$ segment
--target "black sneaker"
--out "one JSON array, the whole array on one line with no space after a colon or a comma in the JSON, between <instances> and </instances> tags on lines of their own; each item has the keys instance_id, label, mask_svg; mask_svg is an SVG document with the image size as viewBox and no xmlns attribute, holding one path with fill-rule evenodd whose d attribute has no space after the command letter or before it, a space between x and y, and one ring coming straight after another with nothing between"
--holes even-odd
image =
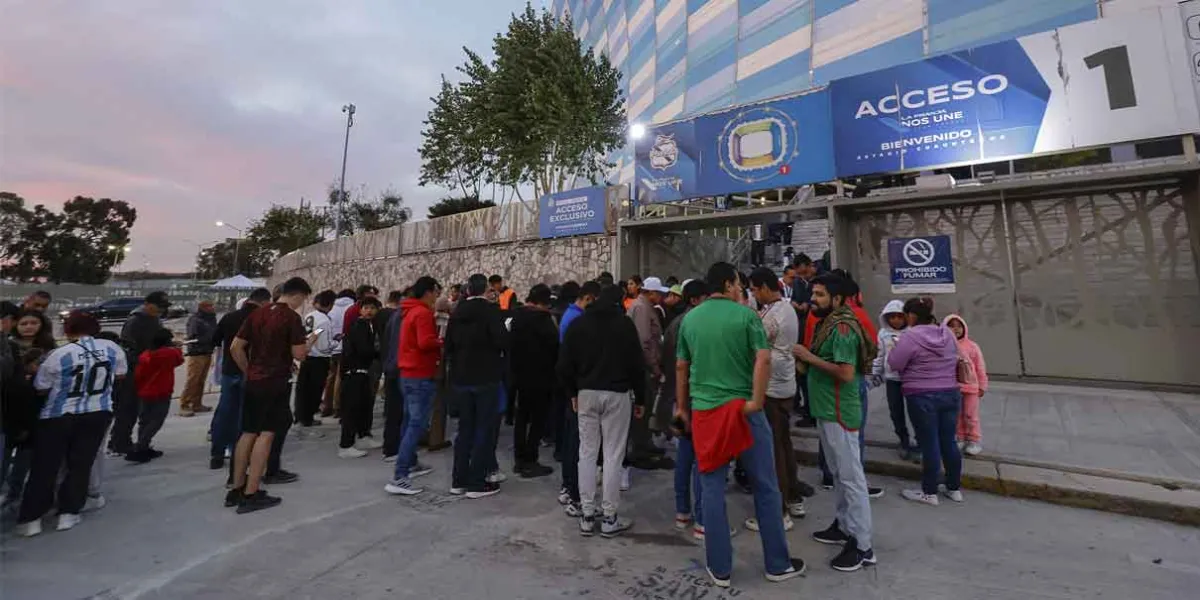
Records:
<instances>
[{"instance_id":1,"label":"black sneaker","mask_svg":"<svg viewBox=\"0 0 1200 600\"><path fill-rule=\"evenodd\" d=\"M839 523L835 520L831 526L825 530L813 533L812 536L814 540L821 543L833 545L847 543L851 538L840 529Z\"/></svg>"},{"instance_id":2,"label":"black sneaker","mask_svg":"<svg viewBox=\"0 0 1200 600\"><path fill-rule=\"evenodd\" d=\"M497 494L500 490L499 484L489 483L485 482L482 488L472 491L467 491L464 496L469 499L482 499Z\"/></svg>"},{"instance_id":3,"label":"black sneaker","mask_svg":"<svg viewBox=\"0 0 1200 600\"><path fill-rule=\"evenodd\" d=\"M834 486L834 481L830 478L829 479L823 478L821 484L822 488L827 491L833 490Z\"/></svg>"},{"instance_id":4,"label":"black sneaker","mask_svg":"<svg viewBox=\"0 0 1200 600\"><path fill-rule=\"evenodd\" d=\"M152 456L145 450L135 450L124 455L126 461L138 464L144 464L152 460Z\"/></svg>"},{"instance_id":5,"label":"black sneaker","mask_svg":"<svg viewBox=\"0 0 1200 600\"><path fill-rule=\"evenodd\" d=\"M804 575L806 568L806 564L802 559L796 558L791 558L789 568L782 573L776 574L766 573L765 576L768 581L775 582L783 582Z\"/></svg>"},{"instance_id":6,"label":"black sneaker","mask_svg":"<svg viewBox=\"0 0 1200 600\"><path fill-rule=\"evenodd\" d=\"M210 470L220 470L225 468L225 460L223 456L210 457Z\"/></svg>"},{"instance_id":7,"label":"black sneaker","mask_svg":"<svg viewBox=\"0 0 1200 600\"><path fill-rule=\"evenodd\" d=\"M237 506L243 495L243 488L234 488L227 491L224 504L225 508L229 508Z\"/></svg>"},{"instance_id":8,"label":"black sneaker","mask_svg":"<svg viewBox=\"0 0 1200 600\"><path fill-rule=\"evenodd\" d=\"M298 474L282 469L281 468L278 472L266 475L263 479L263 482L270 485L278 485L291 483L296 481L300 478Z\"/></svg>"},{"instance_id":9,"label":"black sneaker","mask_svg":"<svg viewBox=\"0 0 1200 600\"><path fill-rule=\"evenodd\" d=\"M858 548L856 540L851 536L841 551L831 562L830 565L833 569L844 572L853 572L859 570L864 566L876 565L877 561L872 549L863 551Z\"/></svg>"},{"instance_id":10,"label":"black sneaker","mask_svg":"<svg viewBox=\"0 0 1200 600\"><path fill-rule=\"evenodd\" d=\"M797 491L801 496L805 498L812 497L815 495L815 489L810 485L802 481L797 481Z\"/></svg>"},{"instance_id":11,"label":"black sneaker","mask_svg":"<svg viewBox=\"0 0 1200 600\"><path fill-rule=\"evenodd\" d=\"M271 508L277 506L282 502L281 498L268 495L265 490L260 490L250 497L243 494L241 501L237 505L237 514L245 514Z\"/></svg>"},{"instance_id":12,"label":"black sneaker","mask_svg":"<svg viewBox=\"0 0 1200 600\"><path fill-rule=\"evenodd\" d=\"M156 459L161 457L165 454L163 452L153 448L147 448L146 452L150 459Z\"/></svg>"},{"instance_id":13,"label":"black sneaker","mask_svg":"<svg viewBox=\"0 0 1200 600\"><path fill-rule=\"evenodd\" d=\"M523 478L535 478L547 476L554 473L554 468L540 464L535 462L523 465L517 472Z\"/></svg>"}]
</instances>

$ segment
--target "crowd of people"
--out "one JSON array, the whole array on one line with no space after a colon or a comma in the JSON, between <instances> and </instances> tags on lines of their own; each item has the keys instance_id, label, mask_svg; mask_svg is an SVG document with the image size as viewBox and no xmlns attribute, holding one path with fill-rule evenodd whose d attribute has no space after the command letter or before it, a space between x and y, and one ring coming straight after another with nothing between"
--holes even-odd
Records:
<instances>
[{"instance_id":1,"label":"crowd of people","mask_svg":"<svg viewBox=\"0 0 1200 600\"><path fill-rule=\"evenodd\" d=\"M619 284L609 272L581 284L533 285L522 302L501 276L477 274L447 289L429 275L383 297L375 286L317 293L300 277L250 294L239 307L218 319L213 305L204 302L187 325L187 338L177 342L161 321L171 302L163 292L151 293L117 335L103 333L92 315L71 312L63 324L67 343L58 346L44 313L49 294L34 294L20 307L0 302L0 369L3 403L5 506L17 507L18 534L40 534L43 517L57 509L59 531L73 528L84 511L103 507L102 478L105 456L142 464L163 455L151 445L169 410L176 367L187 364L180 416L212 411L210 469L228 471L224 505L244 514L270 508L283 501L266 489L299 478L281 467L284 441L294 424L301 436L320 437L321 418L340 419L337 457L358 460L377 450L390 465L385 493L412 496L425 491L419 480L433 469L420 461L418 448L442 434L430 427L457 418L449 493L476 500L496 495L507 478L496 455L503 424L513 426L513 473L522 478L549 477L556 469L541 460L542 447L550 447L562 473L557 500L585 536L616 537L634 524L619 508L636 470L674 471L675 527L704 542L708 573L716 586L730 586L734 532L725 506L729 478L754 498L754 514L741 524L761 537L767 580L784 582L805 572L805 562L791 555L785 535L806 512L805 499L815 493L799 476L790 430L795 426L817 428L822 487L832 490L837 517L813 539L842 547L829 566L843 572L876 564L870 499L884 493L866 482L863 451L869 389L883 385L902 457L923 464L921 488L901 492L907 500L937 506L940 496L961 503L962 455L982 451L978 409L988 385L983 355L960 315L936 321L930 298L888 301L876 325L863 308L862 292L848 272L823 268L803 255L790 256L781 274L762 266L745 275L728 263L716 263L699 279L631 276ZM221 391L215 410L202 404L203 385L217 349ZM383 393L382 441L374 439L373 408Z\"/></svg>"}]
</instances>

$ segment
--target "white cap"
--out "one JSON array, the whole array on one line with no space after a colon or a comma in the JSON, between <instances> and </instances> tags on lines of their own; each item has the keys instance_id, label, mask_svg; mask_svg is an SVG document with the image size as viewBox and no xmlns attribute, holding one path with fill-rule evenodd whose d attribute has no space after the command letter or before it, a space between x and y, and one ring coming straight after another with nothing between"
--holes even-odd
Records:
<instances>
[{"instance_id":1,"label":"white cap","mask_svg":"<svg viewBox=\"0 0 1200 600\"><path fill-rule=\"evenodd\" d=\"M644 291L648 291L664 293L669 293L669 288L665 287L658 277L646 277L643 282L642 288Z\"/></svg>"}]
</instances>

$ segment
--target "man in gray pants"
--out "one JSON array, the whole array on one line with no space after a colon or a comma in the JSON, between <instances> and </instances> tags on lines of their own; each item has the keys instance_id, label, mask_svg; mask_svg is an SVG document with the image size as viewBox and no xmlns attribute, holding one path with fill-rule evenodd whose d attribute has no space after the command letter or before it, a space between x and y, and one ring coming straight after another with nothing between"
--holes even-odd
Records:
<instances>
[{"instance_id":1,"label":"man in gray pants","mask_svg":"<svg viewBox=\"0 0 1200 600\"><path fill-rule=\"evenodd\" d=\"M596 528L596 463L603 442L604 470L601 533L602 537L614 537L632 526L632 521L618 517L621 471L630 429L631 415L641 418L646 403L645 366L641 351L642 347L634 323L626 317L621 305L622 292L618 287L610 286L601 291L599 298L586 309L583 315L573 321L564 338L558 365L559 381L578 416L580 441L578 471L581 506L580 533L584 536L594 535Z\"/></svg>"}]
</instances>

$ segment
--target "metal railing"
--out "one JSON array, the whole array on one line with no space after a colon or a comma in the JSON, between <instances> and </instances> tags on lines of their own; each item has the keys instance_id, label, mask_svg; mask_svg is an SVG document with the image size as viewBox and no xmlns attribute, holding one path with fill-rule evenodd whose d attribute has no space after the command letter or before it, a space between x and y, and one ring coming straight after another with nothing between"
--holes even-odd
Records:
<instances>
[{"instance_id":1,"label":"metal railing","mask_svg":"<svg viewBox=\"0 0 1200 600\"><path fill-rule=\"evenodd\" d=\"M399 226L357 234L308 246L280 257L274 262L274 273L280 274L314 266L395 258L401 256L539 239L539 206L537 201L511 203L423 221L405 223ZM606 233L615 231L618 214L628 197L628 186L614 186L607 189Z\"/></svg>"}]
</instances>

